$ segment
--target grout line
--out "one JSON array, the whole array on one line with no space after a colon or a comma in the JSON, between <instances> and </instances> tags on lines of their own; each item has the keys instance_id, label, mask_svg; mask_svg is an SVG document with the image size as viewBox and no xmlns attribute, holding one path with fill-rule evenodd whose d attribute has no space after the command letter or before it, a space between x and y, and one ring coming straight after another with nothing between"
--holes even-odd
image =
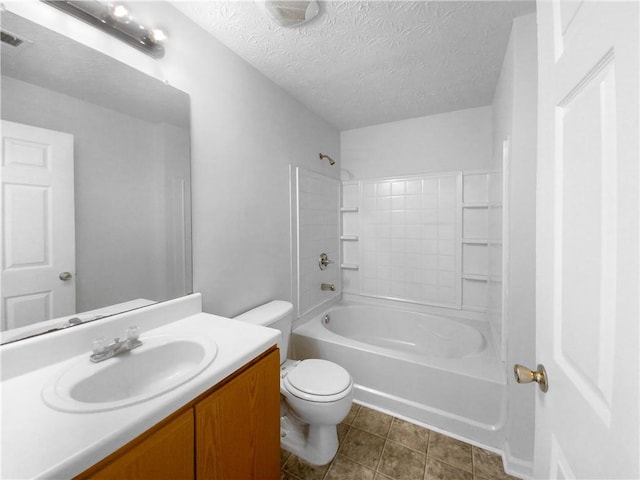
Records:
<instances>
[{"instance_id":1,"label":"grout line","mask_svg":"<svg viewBox=\"0 0 640 480\"><path fill-rule=\"evenodd\" d=\"M337 452L336 454L329 464L329 466L322 477L322 480L326 479L329 473L329 471L331 468L337 457Z\"/></svg>"},{"instance_id":2,"label":"grout line","mask_svg":"<svg viewBox=\"0 0 640 480\"><path fill-rule=\"evenodd\" d=\"M382 460L388 439L385 437L383 445L383 448L378 459L378 461L374 470L377 474L378 472L384 475L387 475L382 472L380 472L379 468Z\"/></svg>"}]
</instances>

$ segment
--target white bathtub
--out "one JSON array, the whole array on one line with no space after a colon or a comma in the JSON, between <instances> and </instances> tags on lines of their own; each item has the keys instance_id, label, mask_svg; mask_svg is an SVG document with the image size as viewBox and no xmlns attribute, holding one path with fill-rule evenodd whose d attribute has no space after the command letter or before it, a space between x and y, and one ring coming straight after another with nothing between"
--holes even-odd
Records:
<instances>
[{"instance_id":1,"label":"white bathtub","mask_svg":"<svg viewBox=\"0 0 640 480\"><path fill-rule=\"evenodd\" d=\"M324 358L340 364L352 374L355 384L355 400L480 445L497 448L502 448L506 398L506 384L504 368L499 360L486 323L482 321L432 315L400 308L392 308L343 301L294 329L292 343L296 358Z\"/></svg>"}]
</instances>

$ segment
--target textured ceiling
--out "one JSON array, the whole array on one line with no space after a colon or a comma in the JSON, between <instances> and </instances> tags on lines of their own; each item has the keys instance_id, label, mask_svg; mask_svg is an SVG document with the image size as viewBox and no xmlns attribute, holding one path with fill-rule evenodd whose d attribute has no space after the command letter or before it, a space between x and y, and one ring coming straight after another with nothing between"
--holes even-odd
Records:
<instances>
[{"instance_id":1,"label":"textured ceiling","mask_svg":"<svg viewBox=\"0 0 640 480\"><path fill-rule=\"evenodd\" d=\"M296 28L283 28L266 18L253 1L174 1L176 7L313 111L341 130L491 104L511 27L512 18L535 10L535 1L322 1L320 16L308 23Z\"/></svg>"}]
</instances>

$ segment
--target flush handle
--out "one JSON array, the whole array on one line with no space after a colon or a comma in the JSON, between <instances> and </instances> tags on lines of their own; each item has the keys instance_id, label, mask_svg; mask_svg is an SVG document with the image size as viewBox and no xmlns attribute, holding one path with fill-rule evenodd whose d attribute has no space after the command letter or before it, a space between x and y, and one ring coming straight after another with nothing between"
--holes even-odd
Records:
<instances>
[{"instance_id":1,"label":"flush handle","mask_svg":"<svg viewBox=\"0 0 640 480\"><path fill-rule=\"evenodd\" d=\"M528 368L518 364L514 364L514 375L517 383L529 383L536 382L543 393L547 393L549 387L546 370L542 364L537 365L537 370L533 371Z\"/></svg>"}]
</instances>

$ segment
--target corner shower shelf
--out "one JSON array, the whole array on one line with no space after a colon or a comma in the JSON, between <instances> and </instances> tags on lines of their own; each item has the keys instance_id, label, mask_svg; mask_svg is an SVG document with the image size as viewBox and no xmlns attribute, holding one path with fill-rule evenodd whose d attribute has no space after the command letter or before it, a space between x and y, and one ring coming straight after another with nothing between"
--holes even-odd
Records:
<instances>
[{"instance_id":1,"label":"corner shower shelf","mask_svg":"<svg viewBox=\"0 0 640 480\"><path fill-rule=\"evenodd\" d=\"M488 245L489 241L487 239L483 238L462 238L462 243L465 244L486 245Z\"/></svg>"},{"instance_id":2,"label":"corner shower shelf","mask_svg":"<svg viewBox=\"0 0 640 480\"><path fill-rule=\"evenodd\" d=\"M488 208L489 204L485 202L466 202L468 203L463 203L462 206L464 208L470 208L481 209Z\"/></svg>"},{"instance_id":3,"label":"corner shower shelf","mask_svg":"<svg viewBox=\"0 0 640 480\"><path fill-rule=\"evenodd\" d=\"M341 269L350 270L358 270L359 268L360 267L356 264L343 263L342 265L341 263Z\"/></svg>"},{"instance_id":4,"label":"corner shower shelf","mask_svg":"<svg viewBox=\"0 0 640 480\"><path fill-rule=\"evenodd\" d=\"M341 207L340 211L344 213L357 213L358 211L358 207Z\"/></svg>"},{"instance_id":5,"label":"corner shower shelf","mask_svg":"<svg viewBox=\"0 0 640 480\"><path fill-rule=\"evenodd\" d=\"M462 275L462 279L474 281L488 282L488 275L478 274L473 274L463 273Z\"/></svg>"},{"instance_id":6,"label":"corner shower shelf","mask_svg":"<svg viewBox=\"0 0 640 480\"><path fill-rule=\"evenodd\" d=\"M356 235L342 235L340 238L341 240L346 241L358 241L358 236Z\"/></svg>"}]
</instances>

